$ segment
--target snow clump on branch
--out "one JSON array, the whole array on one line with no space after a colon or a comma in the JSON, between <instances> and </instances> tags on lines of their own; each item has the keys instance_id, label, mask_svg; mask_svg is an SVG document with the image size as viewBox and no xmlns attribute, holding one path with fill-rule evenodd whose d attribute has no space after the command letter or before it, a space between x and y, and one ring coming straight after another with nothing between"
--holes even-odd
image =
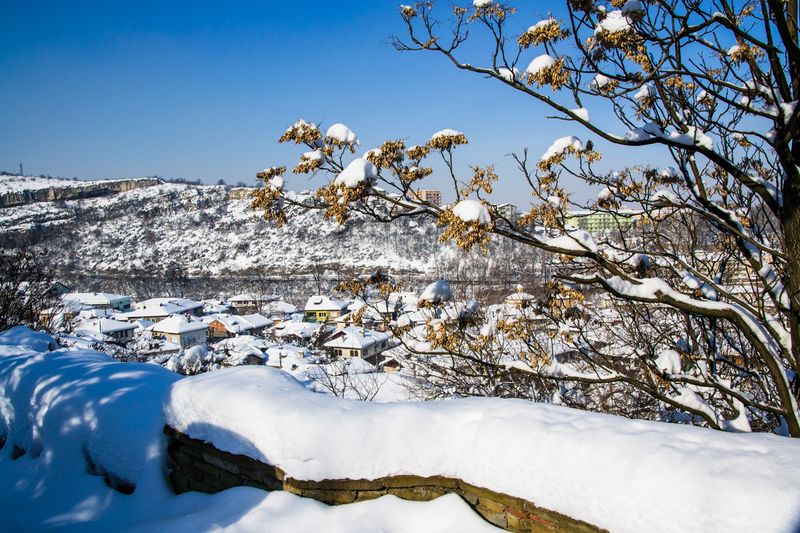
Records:
<instances>
[{"instance_id":1,"label":"snow clump on branch","mask_svg":"<svg viewBox=\"0 0 800 533\"><path fill-rule=\"evenodd\" d=\"M453 292L449 282L442 280L438 280L428 285L423 292L419 299L419 302L425 302L434 305L438 305L451 300L453 296Z\"/></svg>"},{"instance_id":2,"label":"snow clump on branch","mask_svg":"<svg viewBox=\"0 0 800 533\"><path fill-rule=\"evenodd\" d=\"M660 372L672 375L676 375L681 373L681 358L679 353L672 349L668 349L661 352L656 359L655 363L659 371Z\"/></svg>"},{"instance_id":3,"label":"snow clump on branch","mask_svg":"<svg viewBox=\"0 0 800 533\"><path fill-rule=\"evenodd\" d=\"M608 13L597 25L595 29L595 34L598 34L602 32L613 33L631 31L631 21L621 10L615 10Z\"/></svg>"},{"instance_id":4,"label":"snow clump on branch","mask_svg":"<svg viewBox=\"0 0 800 533\"><path fill-rule=\"evenodd\" d=\"M487 224L491 223L491 217L487 209L480 201L474 200L462 200L453 207L453 213L458 217L465 222L477 222L483 224Z\"/></svg>"},{"instance_id":5,"label":"snow clump on branch","mask_svg":"<svg viewBox=\"0 0 800 533\"><path fill-rule=\"evenodd\" d=\"M363 158L356 158L348 164L348 166L334 179L334 184L339 185L343 185L348 188L356 188L363 183L373 181L377 176L377 169L373 163Z\"/></svg>"},{"instance_id":6,"label":"snow clump on branch","mask_svg":"<svg viewBox=\"0 0 800 533\"><path fill-rule=\"evenodd\" d=\"M526 69L525 74L529 85L535 84L539 87L548 84L555 90L560 89L568 80L568 74L564 67L564 58L554 59L549 54L542 54L533 59Z\"/></svg>"},{"instance_id":7,"label":"snow clump on branch","mask_svg":"<svg viewBox=\"0 0 800 533\"><path fill-rule=\"evenodd\" d=\"M555 61L552 57L547 54L542 54L533 59L526 69L526 73L534 76L539 73L543 69L551 67L555 65Z\"/></svg>"},{"instance_id":8,"label":"snow clump on branch","mask_svg":"<svg viewBox=\"0 0 800 533\"><path fill-rule=\"evenodd\" d=\"M546 162L558 157L566 153L575 153L580 151L583 149L583 145L580 139L574 136L566 136L555 140L541 157L540 162Z\"/></svg>"},{"instance_id":9,"label":"snow clump on branch","mask_svg":"<svg viewBox=\"0 0 800 533\"><path fill-rule=\"evenodd\" d=\"M468 143L467 139L463 133L452 129L447 128L433 134L426 144L427 148L442 150L449 150L455 146Z\"/></svg>"},{"instance_id":10,"label":"snow clump on branch","mask_svg":"<svg viewBox=\"0 0 800 533\"><path fill-rule=\"evenodd\" d=\"M551 17L540 21L528 28L528 30L519 37L518 42L520 47L527 48L532 45L539 45L543 43L551 42L566 38L570 33L562 29L558 21Z\"/></svg>"},{"instance_id":11,"label":"snow clump on branch","mask_svg":"<svg viewBox=\"0 0 800 533\"><path fill-rule=\"evenodd\" d=\"M501 78L510 83L511 83L519 77L519 70L516 68L510 69L503 67L497 68L497 73Z\"/></svg>"},{"instance_id":12,"label":"snow clump on branch","mask_svg":"<svg viewBox=\"0 0 800 533\"><path fill-rule=\"evenodd\" d=\"M325 141L328 143L338 147L346 147L353 151L359 144L356 134L345 125L341 123L336 123L329 127L325 135Z\"/></svg>"}]
</instances>

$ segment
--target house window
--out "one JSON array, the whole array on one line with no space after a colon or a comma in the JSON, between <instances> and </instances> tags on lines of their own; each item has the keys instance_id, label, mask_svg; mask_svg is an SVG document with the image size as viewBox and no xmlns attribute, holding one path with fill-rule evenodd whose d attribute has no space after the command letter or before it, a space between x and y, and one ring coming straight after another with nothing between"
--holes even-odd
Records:
<instances>
[{"instance_id":1,"label":"house window","mask_svg":"<svg viewBox=\"0 0 800 533\"><path fill-rule=\"evenodd\" d=\"M350 350L350 356L353 357L357 357L358 355L357 350Z\"/></svg>"}]
</instances>

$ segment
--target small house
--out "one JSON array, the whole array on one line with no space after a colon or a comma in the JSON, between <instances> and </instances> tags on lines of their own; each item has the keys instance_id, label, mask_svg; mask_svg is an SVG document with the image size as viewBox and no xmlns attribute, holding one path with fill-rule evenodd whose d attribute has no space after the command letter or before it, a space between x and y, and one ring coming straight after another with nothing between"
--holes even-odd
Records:
<instances>
[{"instance_id":1,"label":"small house","mask_svg":"<svg viewBox=\"0 0 800 533\"><path fill-rule=\"evenodd\" d=\"M207 324L199 320L181 315L172 315L167 318L158 322L152 326L153 336L163 338L184 348L197 345L205 345L207 342Z\"/></svg>"},{"instance_id":2,"label":"small house","mask_svg":"<svg viewBox=\"0 0 800 533\"><path fill-rule=\"evenodd\" d=\"M232 313L240 315L256 313L262 312L262 309L274 298L266 295L258 295L250 293L241 293L233 296L227 299L227 303L229 306Z\"/></svg>"},{"instance_id":3,"label":"small house","mask_svg":"<svg viewBox=\"0 0 800 533\"><path fill-rule=\"evenodd\" d=\"M129 296L107 293L82 293L72 292L63 295L62 299L77 302L87 307L102 309L113 309L122 312L127 311L131 309L131 297Z\"/></svg>"},{"instance_id":4,"label":"small house","mask_svg":"<svg viewBox=\"0 0 800 533\"><path fill-rule=\"evenodd\" d=\"M281 300L277 300L268 303L264 306L263 313L276 324L282 321L290 319L293 314L297 313L297 307L290 303Z\"/></svg>"},{"instance_id":5,"label":"small house","mask_svg":"<svg viewBox=\"0 0 800 533\"><path fill-rule=\"evenodd\" d=\"M304 309L305 319L320 322L325 322L339 317L347 312L348 303L343 301L338 300L322 295L316 295L309 298Z\"/></svg>"},{"instance_id":6,"label":"small house","mask_svg":"<svg viewBox=\"0 0 800 533\"><path fill-rule=\"evenodd\" d=\"M324 347L332 351L337 357L344 358L349 358L356 357L361 358L373 364L377 364L378 357L380 353L389 348L389 343L390 335L386 333L350 326L336 332L332 335L328 341L324 343Z\"/></svg>"},{"instance_id":7,"label":"small house","mask_svg":"<svg viewBox=\"0 0 800 533\"><path fill-rule=\"evenodd\" d=\"M142 302L138 302L134 305L135 309L120 317L121 319L129 321L146 320L157 322L175 314L182 314L194 316L201 316L203 311L204 303L182 298L153 298Z\"/></svg>"},{"instance_id":8,"label":"small house","mask_svg":"<svg viewBox=\"0 0 800 533\"><path fill-rule=\"evenodd\" d=\"M78 328L76 328L76 333L79 334L83 331L98 335L111 337L114 341L122 343L132 340L134 337L134 333L138 326L134 324L123 322L108 318L97 318L82 322Z\"/></svg>"},{"instance_id":9,"label":"small house","mask_svg":"<svg viewBox=\"0 0 800 533\"><path fill-rule=\"evenodd\" d=\"M268 359L266 364L270 367L293 371L302 365L309 363L305 358L305 349L290 345L281 345L268 348L267 353Z\"/></svg>"},{"instance_id":10,"label":"small house","mask_svg":"<svg viewBox=\"0 0 800 533\"><path fill-rule=\"evenodd\" d=\"M202 320L208 324L208 336L213 339L226 338L245 334L250 335L261 335L266 327L272 324L272 321L259 314L241 315L219 314L203 317Z\"/></svg>"}]
</instances>

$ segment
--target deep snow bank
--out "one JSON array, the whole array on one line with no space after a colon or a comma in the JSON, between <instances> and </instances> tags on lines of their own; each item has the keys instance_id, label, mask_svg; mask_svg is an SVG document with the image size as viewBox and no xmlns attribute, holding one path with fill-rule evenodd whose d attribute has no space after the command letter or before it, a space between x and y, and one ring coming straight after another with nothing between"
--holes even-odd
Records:
<instances>
[{"instance_id":1,"label":"deep snow bank","mask_svg":"<svg viewBox=\"0 0 800 533\"><path fill-rule=\"evenodd\" d=\"M159 435L161 427L160 403L166 389L180 377L155 365L137 364L120 364L107 355L92 351L48 350L57 346L48 335L17 326L0 336L0 376L0 433L5 437L7 449L17 448L13 455L27 454L36 459L43 455L45 461L55 466L81 458L85 468L107 477L112 484L123 483L129 490L136 485L147 463L161 456L162 440Z\"/></svg>"},{"instance_id":2,"label":"deep snow bank","mask_svg":"<svg viewBox=\"0 0 800 533\"><path fill-rule=\"evenodd\" d=\"M127 531L227 531L292 533L326 531L334 533L383 531L397 533L468 531L472 532L497 531L474 514L465 503L454 496L427 503L402 501L394 497L330 508L315 501L280 492L269 493L244 486L211 495L195 493L175 496L165 481L165 470L162 403L171 385L182 378L158 366L117 362L106 355L87 350L57 348L50 336L21 327L0 333L0 512L3 531L36 531L49 530L90 532ZM120 488L136 488L130 496L108 487L104 476Z\"/></svg>"},{"instance_id":3,"label":"deep snow bank","mask_svg":"<svg viewBox=\"0 0 800 533\"><path fill-rule=\"evenodd\" d=\"M793 531L800 523L800 442L765 434L730 434L692 427L630 420L519 400L469 399L440 402L379 404L347 401L309 392L290 376L266 367L240 367L188 378L173 385L165 405L165 418L172 427L195 438L206 440L223 450L249 455L282 468L291 477L308 480L374 478L405 474L452 477L532 501L539 505L614 531Z\"/></svg>"}]
</instances>

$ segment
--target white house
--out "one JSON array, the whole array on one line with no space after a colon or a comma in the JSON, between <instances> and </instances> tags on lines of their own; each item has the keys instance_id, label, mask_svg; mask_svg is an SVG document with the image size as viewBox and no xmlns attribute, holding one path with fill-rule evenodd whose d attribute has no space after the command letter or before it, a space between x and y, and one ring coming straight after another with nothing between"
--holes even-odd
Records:
<instances>
[{"instance_id":1,"label":"white house","mask_svg":"<svg viewBox=\"0 0 800 533\"><path fill-rule=\"evenodd\" d=\"M150 320L156 322L164 319L174 314L185 314L195 316L201 316L203 310L204 304L193 300L182 298L153 298L148 300L134 304L135 309L120 317L122 319L130 321L143 320L141 319Z\"/></svg>"},{"instance_id":2,"label":"white house","mask_svg":"<svg viewBox=\"0 0 800 533\"><path fill-rule=\"evenodd\" d=\"M124 312L130 310L131 306L131 297L129 296L107 293L83 293L73 292L63 295L62 300L74 301L88 307L104 309L113 309Z\"/></svg>"},{"instance_id":3,"label":"white house","mask_svg":"<svg viewBox=\"0 0 800 533\"><path fill-rule=\"evenodd\" d=\"M389 343L390 335L386 333L370 330L359 327L350 326L338 331L332 335L330 339L324 343L325 347L333 351L336 356L344 358L359 357L377 365L378 355L389 347Z\"/></svg>"},{"instance_id":4,"label":"white house","mask_svg":"<svg viewBox=\"0 0 800 533\"><path fill-rule=\"evenodd\" d=\"M320 329L322 325L318 323L310 322L284 321L271 328L271 335L283 342L290 342L295 341L301 343L305 343L315 335Z\"/></svg>"},{"instance_id":5,"label":"white house","mask_svg":"<svg viewBox=\"0 0 800 533\"><path fill-rule=\"evenodd\" d=\"M267 303L274 299L273 296L248 293L243 293L232 296L226 300L231 310L235 314L259 313Z\"/></svg>"},{"instance_id":6,"label":"white house","mask_svg":"<svg viewBox=\"0 0 800 533\"><path fill-rule=\"evenodd\" d=\"M181 315L173 315L152 325L153 336L163 337L168 341L176 344L184 348L196 345L205 345L207 342L207 324L202 321Z\"/></svg>"},{"instance_id":7,"label":"white house","mask_svg":"<svg viewBox=\"0 0 800 533\"><path fill-rule=\"evenodd\" d=\"M275 322L286 320L298 311L296 306L290 303L281 300L277 300L268 303L264 306L263 311L269 318Z\"/></svg>"},{"instance_id":8,"label":"white house","mask_svg":"<svg viewBox=\"0 0 800 533\"><path fill-rule=\"evenodd\" d=\"M125 342L134 339L134 332L138 326L134 324L119 321L108 318L97 318L84 321L76 328L75 333L79 334L83 331L111 337L116 341L121 342Z\"/></svg>"},{"instance_id":9,"label":"white house","mask_svg":"<svg viewBox=\"0 0 800 533\"><path fill-rule=\"evenodd\" d=\"M194 316L201 316L205 304L188 298L166 297L160 297L147 299L141 302L137 302L132 306L137 310L165 306L170 306L178 313L190 314Z\"/></svg>"}]
</instances>

